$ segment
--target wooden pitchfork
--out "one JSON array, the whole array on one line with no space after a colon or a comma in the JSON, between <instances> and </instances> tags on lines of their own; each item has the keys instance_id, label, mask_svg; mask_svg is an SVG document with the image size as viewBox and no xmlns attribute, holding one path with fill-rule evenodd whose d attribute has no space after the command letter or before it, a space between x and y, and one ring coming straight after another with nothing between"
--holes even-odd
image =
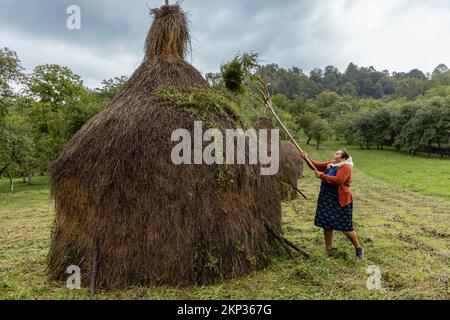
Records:
<instances>
[{"instance_id":1,"label":"wooden pitchfork","mask_svg":"<svg viewBox=\"0 0 450 320\"><path fill-rule=\"evenodd\" d=\"M308 157L304 157L305 152L302 149L298 144L288 129L277 114L274 109L272 100L269 92L268 87L260 77L258 76L257 81L260 87L256 87L256 89L262 97L255 96L258 100L262 102L265 106L273 115L288 136L290 141L294 144L302 156L302 157L308 164L313 170L318 171L316 167Z\"/></svg>"}]
</instances>

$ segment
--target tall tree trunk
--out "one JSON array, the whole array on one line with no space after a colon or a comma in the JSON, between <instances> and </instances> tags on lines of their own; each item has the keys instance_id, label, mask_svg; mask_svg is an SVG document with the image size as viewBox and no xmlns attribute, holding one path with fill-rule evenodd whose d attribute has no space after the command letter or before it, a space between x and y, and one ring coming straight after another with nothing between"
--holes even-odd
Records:
<instances>
[{"instance_id":1,"label":"tall tree trunk","mask_svg":"<svg viewBox=\"0 0 450 320\"><path fill-rule=\"evenodd\" d=\"M33 174L32 173L28 173L28 185L32 185L33 183Z\"/></svg>"},{"instance_id":2,"label":"tall tree trunk","mask_svg":"<svg viewBox=\"0 0 450 320\"><path fill-rule=\"evenodd\" d=\"M14 185L13 176L10 172L9 176L10 184L10 192L13 193L14 191Z\"/></svg>"},{"instance_id":3,"label":"tall tree trunk","mask_svg":"<svg viewBox=\"0 0 450 320\"><path fill-rule=\"evenodd\" d=\"M320 140L318 140L317 143L317 150L319 150L320 146Z\"/></svg>"},{"instance_id":4,"label":"tall tree trunk","mask_svg":"<svg viewBox=\"0 0 450 320\"><path fill-rule=\"evenodd\" d=\"M312 138L310 137L308 137L307 144L308 145L309 145Z\"/></svg>"}]
</instances>

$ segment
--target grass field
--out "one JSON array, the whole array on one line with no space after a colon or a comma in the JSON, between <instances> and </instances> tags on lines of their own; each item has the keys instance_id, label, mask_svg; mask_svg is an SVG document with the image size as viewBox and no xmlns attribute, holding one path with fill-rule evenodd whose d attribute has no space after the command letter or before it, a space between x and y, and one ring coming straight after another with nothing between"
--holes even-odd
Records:
<instances>
[{"instance_id":1,"label":"grass field","mask_svg":"<svg viewBox=\"0 0 450 320\"><path fill-rule=\"evenodd\" d=\"M284 215L283 219L286 236L311 254L311 260L298 259L292 262L287 256L277 257L270 267L265 270L212 286L200 287L135 287L115 292L100 292L96 298L101 299L450 299L449 283L450 271L450 159L431 159L424 157L412 157L391 151L361 150L350 147L355 163L353 187L355 225L366 251L366 259L359 261L354 260L354 250L342 234L337 234L335 242L337 253L332 259L324 254L322 231L313 225L319 182L310 170L300 183L310 200L300 199L283 204ZM30 187L18 180L15 194L8 193L8 180L0 179L0 299L89 299L86 289L71 291L66 288L64 283L50 283L45 280L45 259L48 251L50 230L54 212L49 192L48 177L36 177L34 186ZM368 266L377 265L381 271L381 290L370 290L366 288ZM321 151L307 146L307 152L316 160L326 160L340 145L336 143L323 144Z\"/></svg>"},{"instance_id":2,"label":"grass field","mask_svg":"<svg viewBox=\"0 0 450 320\"><path fill-rule=\"evenodd\" d=\"M417 156L413 156L403 152L397 152L393 150L377 150L373 149L369 150L362 150L358 147L351 147L347 148L352 155L357 166L359 168L367 174L395 185L402 186L414 191L419 191L426 194L446 197L450 200L450 158L448 157L442 159L438 156L434 155L430 157L425 155ZM339 144L334 143L335 148L339 150Z\"/></svg>"}]
</instances>

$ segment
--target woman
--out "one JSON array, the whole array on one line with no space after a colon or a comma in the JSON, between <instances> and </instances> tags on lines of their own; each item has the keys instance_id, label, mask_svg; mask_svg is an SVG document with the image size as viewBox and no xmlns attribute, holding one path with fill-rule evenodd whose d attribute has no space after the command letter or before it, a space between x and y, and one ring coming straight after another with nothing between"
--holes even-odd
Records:
<instances>
[{"instance_id":1,"label":"woman","mask_svg":"<svg viewBox=\"0 0 450 320\"><path fill-rule=\"evenodd\" d=\"M315 225L324 229L326 248L328 255L332 257L333 251L332 245L333 241L333 232L334 230L343 232L352 243L356 250L356 257L361 260L364 256L364 251L360 244L356 233L353 228L352 217L353 201L350 186L352 179L353 160L345 149L341 149L336 152L330 162L319 163L309 159L307 154L303 152L302 157L309 160L319 170L315 172L316 177L322 179L315 220ZM315 169L306 161L313 171Z\"/></svg>"}]
</instances>

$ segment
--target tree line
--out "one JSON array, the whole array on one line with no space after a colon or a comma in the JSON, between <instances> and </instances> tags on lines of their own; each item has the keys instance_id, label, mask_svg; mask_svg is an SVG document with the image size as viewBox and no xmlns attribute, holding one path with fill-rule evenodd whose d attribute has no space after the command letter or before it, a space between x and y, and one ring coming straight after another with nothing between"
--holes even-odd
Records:
<instances>
[{"instance_id":1,"label":"tree line","mask_svg":"<svg viewBox=\"0 0 450 320\"><path fill-rule=\"evenodd\" d=\"M438 66L431 75L426 75L417 70L406 73L379 72L371 68L359 68L351 63L344 74L332 66L324 70L314 69L308 77L299 68L283 69L273 64L260 65L257 54L243 54L237 56L230 63L223 66L220 72L207 74L206 78L214 88L232 97L240 107L242 115L250 125L263 113L264 108L252 95L252 91L240 86L248 73L258 74L270 85L274 106L286 125L299 139L306 135L306 143L315 142L318 148L323 141L331 138L342 139L365 148L390 146L415 154L421 152L426 145L429 152L443 152L449 148L450 98L450 72L445 65ZM85 122L104 108L123 86L128 78L124 76L102 81L101 88L91 89L87 88L80 77L67 67L51 64L36 66L31 73L26 73L16 53L8 48L0 49L0 175L10 179L11 192L14 188L13 177L23 177L32 183L33 175L47 173L51 163L74 134L83 126ZM235 93L230 94L227 86L234 87Z\"/></svg>"},{"instance_id":2,"label":"tree line","mask_svg":"<svg viewBox=\"0 0 450 320\"><path fill-rule=\"evenodd\" d=\"M323 69L317 68L310 71L309 76L303 73L301 69L297 67L293 67L289 69L280 68L277 64L270 64L261 66L258 71L272 86L274 94L280 93L291 99L301 95L307 98L315 98L321 93L325 91L330 91L338 93L340 95L347 95L359 98L372 98L376 99L389 98L401 98L414 99L419 96L425 94L429 89L441 85L450 85L450 75L448 67L444 64L438 65L431 74L426 74L420 70L414 69L408 72L396 72L390 73L388 70L378 71L373 67L359 67L351 62L343 73L337 68L333 66L328 66Z\"/></svg>"},{"instance_id":3,"label":"tree line","mask_svg":"<svg viewBox=\"0 0 450 320\"><path fill-rule=\"evenodd\" d=\"M268 84L273 96L273 102L290 130L297 133L302 132L306 135L308 145L313 139L319 148L322 141L330 138L345 139L348 144L358 145L362 148L393 146L398 151L403 150L415 155L420 152L450 154L450 71L446 65L440 63L431 74L425 74L416 68L406 73L384 71L380 72L371 67L367 68L350 63L345 72L341 73L336 67L329 66L322 70L317 68L312 70L308 76L295 66L289 69L281 68L274 64L258 65L258 55L253 53L239 54L221 68L221 72L207 74L207 78L212 86L220 90L231 89L248 74L249 67ZM260 115L260 110L248 101L245 108L254 111L249 115L252 120ZM238 95L251 101L251 96L239 87Z\"/></svg>"},{"instance_id":4,"label":"tree line","mask_svg":"<svg viewBox=\"0 0 450 320\"><path fill-rule=\"evenodd\" d=\"M84 85L82 79L68 68L63 66L49 64L37 66L30 75L25 72L16 53L8 48L1 48L0 53L0 176L5 176L9 178L11 191L14 190L13 177L22 176L28 179L28 183L32 183L33 174L48 173L49 166L72 136L80 129L87 120L103 109L107 102L115 96L126 80L126 76L103 81L101 88L91 90Z\"/></svg>"}]
</instances>

